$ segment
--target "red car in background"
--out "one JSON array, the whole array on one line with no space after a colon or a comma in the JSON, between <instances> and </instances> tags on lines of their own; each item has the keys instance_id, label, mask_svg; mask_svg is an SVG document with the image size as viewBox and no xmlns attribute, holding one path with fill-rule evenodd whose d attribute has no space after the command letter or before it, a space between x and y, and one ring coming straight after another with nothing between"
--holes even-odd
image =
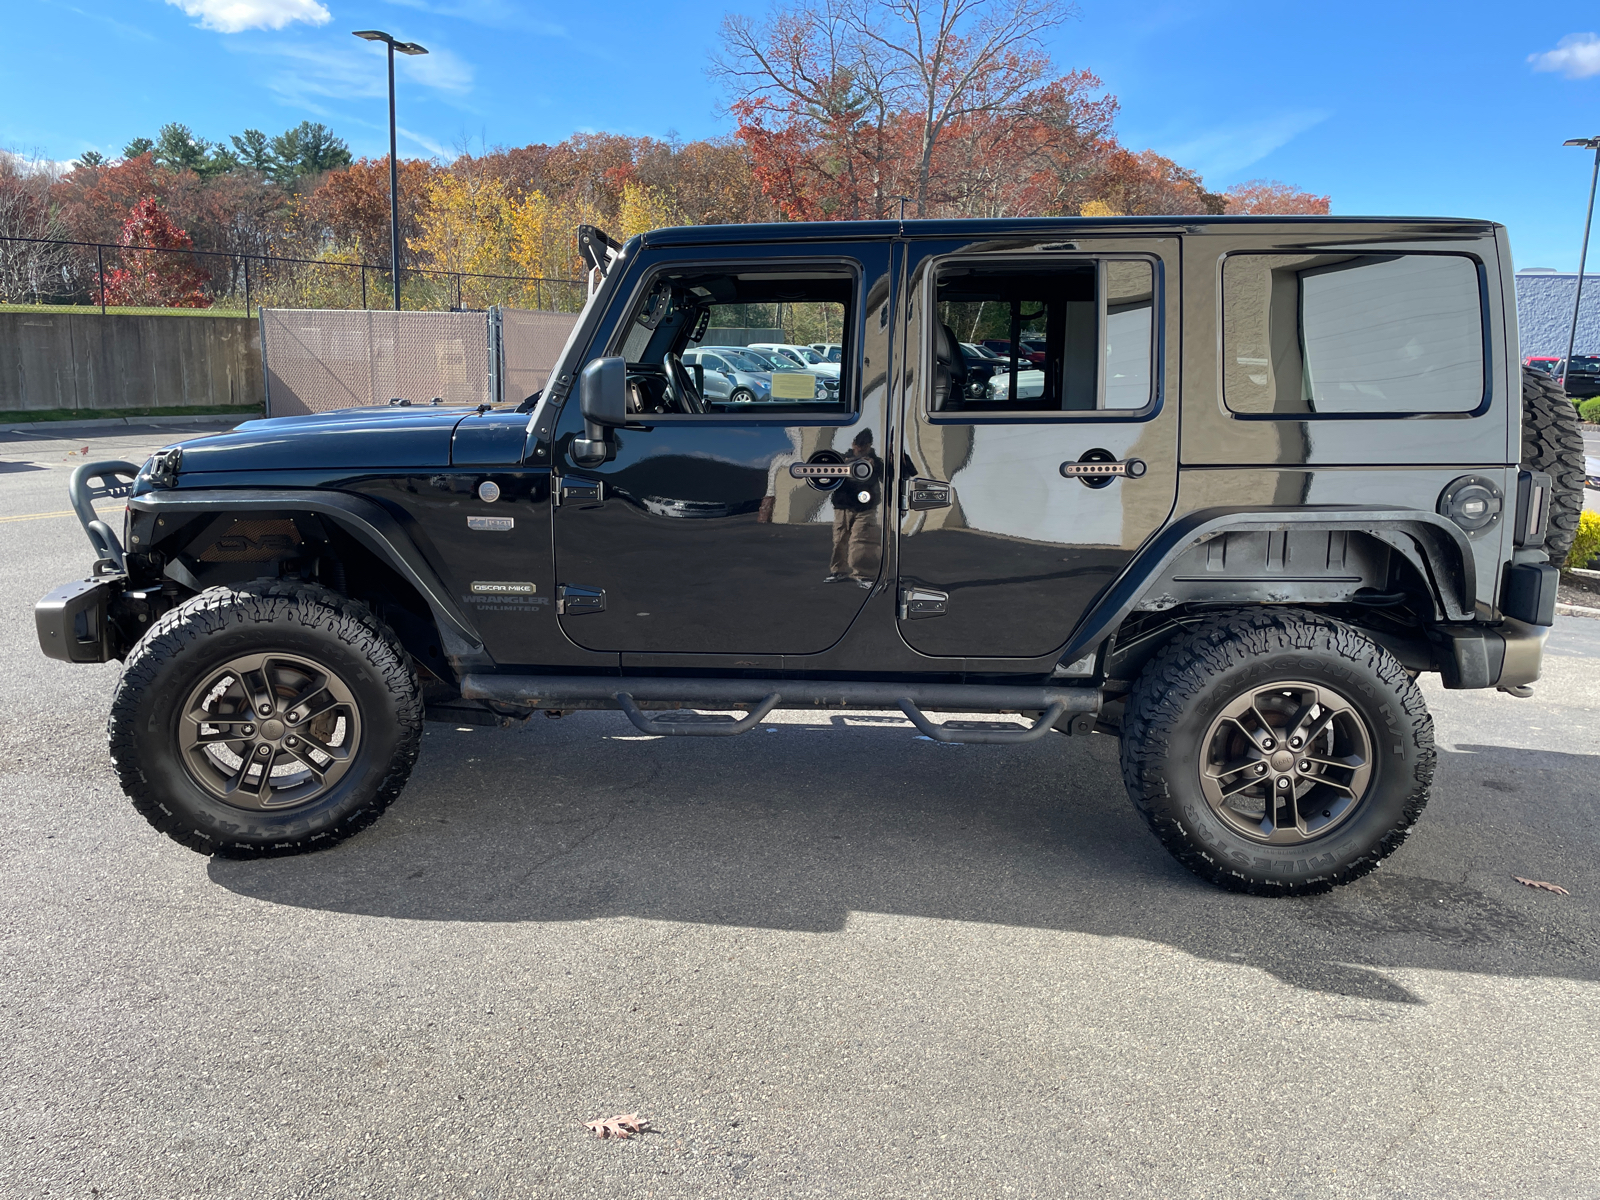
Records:
<instances>
[{"instance_id":1,"label":"red car in background","mask_svg":"<svg viewBox=\"0 0 1600 1200\"><path fill-rule=\"evenodd\" d=\"M1524 358L1523 365L1552 376L1559 376L1561 360L1560 356L1549 356L1529 355Z\"/></svg>"}]
</instances>

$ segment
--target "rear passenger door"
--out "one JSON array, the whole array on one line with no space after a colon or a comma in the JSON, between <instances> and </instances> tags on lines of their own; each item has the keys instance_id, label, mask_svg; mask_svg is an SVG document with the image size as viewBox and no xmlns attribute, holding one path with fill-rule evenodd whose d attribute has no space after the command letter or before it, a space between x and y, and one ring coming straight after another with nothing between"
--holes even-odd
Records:
<instances>
[{"instance_id":1,"label":"rear passenger door","mask_svg":"<svg viewBox=\"0 0 1600 1200\"><path fill-rule=\"evenodd\" d=\"M899 523L900 630L909 646L931 656L1025 658L1047 655L1062 646L1081 615L1171 512L1176 486L1177 313L1166 297L1177 295L1179 244L1176 237L1079 239L1067 250L1043 246L913 242L908 246L908 312ZM985 379L967 365L958 343L1023 345L1036 339L1046 345L1043 363L1018 356Z\"/></svg>"}]
</instances>

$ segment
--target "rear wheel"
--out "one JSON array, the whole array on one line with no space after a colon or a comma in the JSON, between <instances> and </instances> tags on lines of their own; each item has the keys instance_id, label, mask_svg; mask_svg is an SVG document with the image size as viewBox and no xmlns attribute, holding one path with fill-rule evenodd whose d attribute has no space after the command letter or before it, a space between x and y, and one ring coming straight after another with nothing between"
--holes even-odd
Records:
<instances>
[{"instance_id":1,"label":"rear wheel","mask_svg":"<svg viewBox=\"0 0 1600 1200\"><path fill-rule=\"evenodd\" d=\"M418 754L422 715L417 685L405 654L391 633L366 607L319 586L275 582L208 590L163 617L131 653L113 703L109 730L112 758L125 791L152 825L193 850L230 857L292 854L331 846L372 823L402 789Z\"/></svg>"},{"instance_id":2,"label":"rear wheel","mask_svg":"<svg viewBox=\"0 0 1600 1200\"><path fill-rule=\"evenodd\" d=\"M1583 507L1584 469L1583 435L1575 406L1552 378L1525 366L1522 373L1523 413L1521 463L1526 469L1548 473L1553 481L1545 547L1553 564L1563 565L1576 535Z\"/></svg>"},{"instance_id":3,"label":"rear wheel","mask_svg":"<svg viewBox=\"0 0 1600 1200\"><path fill-rule=\"evenodd\" d=\"M1419 689L1396 659L1356 629L1304 611L1262 609L1212 617L1171 641L1148 665L1129 696L1123 727L1122 772L1131 797L1167 850L1197 875L1224 888L1261 895L1311 895L1362 876L1401 844L1426 802L1435 762L1432 724Z\"/></svg>"}]
</instances>

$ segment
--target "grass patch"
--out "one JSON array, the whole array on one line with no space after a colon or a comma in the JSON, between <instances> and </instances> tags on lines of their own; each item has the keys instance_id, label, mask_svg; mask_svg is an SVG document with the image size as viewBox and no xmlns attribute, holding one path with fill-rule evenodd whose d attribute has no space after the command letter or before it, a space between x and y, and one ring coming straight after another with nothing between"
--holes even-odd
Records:
<instances>
[{"instance_id":1,"label":"grass patch","mask_svg":"<svg viewBox=\"0 0 1600 1200\"><path fill-rule=\"evenodd\" d=\"M111 418L133 418L159 416L206 416L223 415L237 417L241 420L263 416L263 405L210 405L206 406L164 406L93 410L69 409L34 410L14 412L0 412L0 424L32 423Z\"/></svg>"},{"instance_id":2,"label":"grass patch","mask_svg":"<svg viewBox=\"0 0 1600 1200\"><path fill-rule=\"evenodd\" d=\"M104 315L145 315L254 318L253 314L240 310L217 308L116 307L109 307ZM101 316L101 311L98 306L76 305L17 304L0 304L0 313L11 312Z\"/></svg>"}]
</instances>

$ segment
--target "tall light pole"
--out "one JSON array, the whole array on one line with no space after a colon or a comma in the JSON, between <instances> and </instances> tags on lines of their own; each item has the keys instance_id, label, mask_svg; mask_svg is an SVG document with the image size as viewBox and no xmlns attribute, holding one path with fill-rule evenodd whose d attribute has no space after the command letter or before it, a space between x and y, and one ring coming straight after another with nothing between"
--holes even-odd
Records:
<instances>
[{"instance_id":1,"label":"tall light pole","mask_svg":"<svg viewBox=\"0 0 1600 1200\"><path fill-rule=\"evenodd\" d=\"M1591 186L1576 285L1576 292L1567 353L1562 366L1564 391L1570 377L1571 363L1579 317L1579 309L1583 287L1587 248L1592 222L1596 191L1596 183L1600 181L1600 135L1583 139L1569 139L1562 144L1595 150L1595 161L1591 179Z\"/></svg>"},{"instance_id":2,"label":"tall light pole","mask_svg":"<svg viewBox=\"0 0 1600 1200\"><path fill-rule=\"evenodd\" d=\"M398 206L398 185L394 57L396 51L409 55L424 55L429 52L418 43L396 41L389 33L375 30L354 31L354 36L370 41L381 41L387 45L390 143L391 257L394 303L395 311L401 310L400 240Z\"/></svg>"}]
</instances>

